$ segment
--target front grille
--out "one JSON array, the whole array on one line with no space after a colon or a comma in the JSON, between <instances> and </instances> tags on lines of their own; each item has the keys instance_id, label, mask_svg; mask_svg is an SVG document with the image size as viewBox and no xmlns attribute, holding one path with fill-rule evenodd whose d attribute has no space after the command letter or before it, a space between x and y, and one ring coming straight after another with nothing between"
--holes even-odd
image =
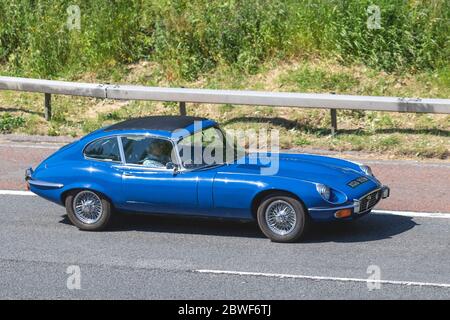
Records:
<instances>
[{"instance_id":1,"label":"front grille","mask_svg":"<svg viewBox=\"0 0 450 320\"><path fill-rule=\"evenodd\" d=\"M370 210L378 203L381 198L382 194L382 190L376 190L366 195L362 198L360 200L360 213Z\"/></svg>"}]
</instances>

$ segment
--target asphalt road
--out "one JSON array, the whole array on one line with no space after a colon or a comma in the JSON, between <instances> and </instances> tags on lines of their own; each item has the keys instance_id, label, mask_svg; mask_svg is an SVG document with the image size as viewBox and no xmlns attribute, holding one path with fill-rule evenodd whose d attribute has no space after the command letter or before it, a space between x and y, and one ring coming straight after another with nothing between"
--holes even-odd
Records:
<instances>
[{"instance_id":1,"label":"asphalt road","mask_svg":"<svg viewBox=\"0 0 450 320\"><path fill-rule=\"evenodd\" d=\"M64 209L35 196L25 195L6 195L2 190L23 189L23 170L29 165L35 165L58 148L63 141L24 140L19 137L5 139L4 135L0 141L0 247L0 299L48 299L55 298L130 299L134 298L151 299L339 299L450 299L450 215L441 214L434 218L427 214L417 217L401 211L450 212L450 164L445 162L385 161L366 159L380 179L392 188L392 198L382 202L377 209L398 211L393 214L378 212L350 224L321 224L314 227L303 243L281 244L272 243L262 235L255 224L190 218L146 216L123 216L117 219L110 230L98 233L82 232L69 224ZM66 283L74 278L66 272L70 266L80 269L80 289L69 289ZM369 277L368 269L380 271L379 287L366 281Z\"/></svg>"},{"instance_id":2,"label":"asphalt road","mask_svg":"<svg viewBox=\"0 0 450 320\"><path fill-rule=\"evenodd\" d=\"M49 298L174 299L314 299L406 299L410 298L429 299L450 299L450 218L419 218L377 213L350 224L327 224L315 226L303 243L289 244L272 243L259 232L255 224L201 219L146 216L124 216L116 220L111 230L97 233L79 231L69 224L63 208L34 196L0 195L0 298ZM379 267L382 282L379 289L369 290L366 280L369 276L366 271L371 264ZM70 275L66 273L68 266L79 266L81 289L68 289L67 282ZM240 275L236 272L264 273L262 275ZM216 270L230 272L232 274L215 274ZM291 277L280 278L280 273Z\"/></svg>"}]
</instances>

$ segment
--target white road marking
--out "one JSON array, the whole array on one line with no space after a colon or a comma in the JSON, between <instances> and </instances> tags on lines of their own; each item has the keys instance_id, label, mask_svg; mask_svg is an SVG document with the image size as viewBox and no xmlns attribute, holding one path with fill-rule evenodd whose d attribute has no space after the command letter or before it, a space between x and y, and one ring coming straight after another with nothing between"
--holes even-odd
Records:
<instances>
[{"instance_id":1,"label":"white road marking","mask_svg":"<svg viewBox=\"0 0 450 320\"><path fill-rule=\"evenodd\" d=\"M203 269L199 270L192 270L197 273L218 274L234 275L243 276L255 276L275 278L285 278L298 279L319 280L331 281L348 282L356 282L373 283L388 284L397 285L412 286L429 287L433 287L450 288L450 284L446 283L437 283L421 282L407 281L385 280L364 279L360 278L331 277L319 276L296 275L290 274L265 273L255 272L230 271L222 270L212 270Z\"/></svg>"},{"instance_id":2,"label":"white road marking","mask_svg":"<svg viewBox=\"0 0 450 320\"><path fill-rule=\"evenodd\" d=\"M414 217L429 218L433 218L450 219L450 213L441 213L423 212L401 211L378 210L374 210L371 212L378 214L386 214L403 216ZM0 195L33 196L37 196L30 191L12 190L0 190Z\"/></svg>"},{"instance_id":3,"label":"white road marking","mask_svg":"<svg viewBox=\"0 0 450 320\"><path fill-rule=\"evenodd\" d=\"M10 195L27 196L35 196L37 195L30 191L12 190L0 190L0 195Z\"/></svg>"},{"instance_id":4,"label":"white road marking","mask_svg":"<svg viewBox=\"0 0 450 320\"><path fill-rule=\"evenodd\" d=\"M412 217L433 218L450 219L450 213L442 213L422 212L402 211L379 210L378 210L374 210L372 211L373 213L386 214Z\"/></svg>"}]
</instances>

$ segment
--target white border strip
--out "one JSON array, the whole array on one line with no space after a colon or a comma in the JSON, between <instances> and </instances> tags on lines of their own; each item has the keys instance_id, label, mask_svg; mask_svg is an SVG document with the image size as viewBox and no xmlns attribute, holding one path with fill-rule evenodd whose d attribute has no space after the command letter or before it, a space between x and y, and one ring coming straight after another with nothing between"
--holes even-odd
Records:
<instances>
[{"instance_id":1,"label":"white border strip","mask_svg":"<svg viewBox=\"0 0 450 320\"><path fill-rule=\"evenodd\" d=\"M30 191L12 190L0 190L0 195L12 195L29 196L35 196L37 195Z\"/></svg>"},{"instance_id":2,"label":"white border strip","mask_svg":"<svg viewBox=\"0 0 450 320\"><path fill-rule=\"evenodd\" d=\"M374 210L371 212L379 214L385 214L403 216L412 217L433 218L450 219L450 213L441 213L421 212L403 211L399 211L379 210Z\"/></svg>"},{"instance_id":3,"label":"white border strip","mask_svg":"<svg viewBox=\"0 0 450 320\"><path fill-rule=\"evenodd\" d=\"M285 274L267 273L253 272L231 271L219 270L212 270L203 269L199 270L192 270L197 273L216 274L221 274L243 276L255 276L275 278L286 278L297 279L318 280L333 281L346 282L352 282L375 283L386 284L399 285L410 286L431 287L450 288L450 284L444 283L415 282L411 281L380 280L367 279L355 278L333 277L315 276L299 275Z\"/></svg>"}]
</instances>

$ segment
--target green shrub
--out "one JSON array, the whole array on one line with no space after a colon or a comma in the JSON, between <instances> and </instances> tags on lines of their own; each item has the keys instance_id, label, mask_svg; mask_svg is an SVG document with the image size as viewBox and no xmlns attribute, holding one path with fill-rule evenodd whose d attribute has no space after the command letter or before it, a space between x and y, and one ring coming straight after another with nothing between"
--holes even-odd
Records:
<instances>
[{"instance_id":1,"label":"green shrub","mask_svg":"<svg viewBox=\"0 0 450 320\"><path fill-rule=\"evenodd\" d=\"M65 0L45 1L10 0L0 2L0 62L2 69L11 74L42 77L77 76L80 72L92 70L108 75L115 66L130 63L144 59L158 62L165 67L168 78L193 80L203 73L221 64L229 65L245 73L254 73L263 62L274 57L284 58L294 55L316 54L337 56L344 62L359 61L376 68L391 71L426 69L435 70L449 65L450 0L423 1L383 0L375 1L381 11L380 29L367 29L367 20L371 15L366 9L373 4L371 0L228 0L101 0L95 1ZM68 6L78 4L81 10L81 30L69 30L66 26Z\"/></svg>"},{"instance_id":2,"label":"green shrub","mask_svg":"<svg viewBox=\"0 0 450 320\"><path fill-rule=\"evenodd\" d=\"M9 113L3 113L0 117L0 132L3 133L8 133L12 132L12 130L20 127L25 125L25 121L26 122L24 118L20 116L14 116Z\"/></svg>"}]
</instances>

